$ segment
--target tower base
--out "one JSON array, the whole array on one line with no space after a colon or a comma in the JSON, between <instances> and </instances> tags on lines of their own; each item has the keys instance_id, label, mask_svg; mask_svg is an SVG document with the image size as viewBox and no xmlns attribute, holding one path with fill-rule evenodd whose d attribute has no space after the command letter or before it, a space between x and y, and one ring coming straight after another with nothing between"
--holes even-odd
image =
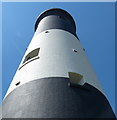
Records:
<instances>
[{"instance_id":1,"label":"tower base","mask_svg":"<svg viewBox=\"0 0 117 120\"><path fill-rule=\"evenodd\" d=\"M70 86L68 85L69 81L69 78L57 77L53 77L49 78L44 78L32 81L24 84L25 85L20 86L14 90L4 99L2 108L3 110L2 117L5 118L115 118L115 116L111 108L109 103L103 94L98 90L92 86L86 83L82 86Z\"/></svg>"}]
</instances>

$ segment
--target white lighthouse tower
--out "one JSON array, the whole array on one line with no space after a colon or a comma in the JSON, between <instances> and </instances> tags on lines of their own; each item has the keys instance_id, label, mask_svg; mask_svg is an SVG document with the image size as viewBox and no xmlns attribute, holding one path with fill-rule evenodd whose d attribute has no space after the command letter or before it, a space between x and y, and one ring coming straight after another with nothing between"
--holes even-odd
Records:
<instances>
[{"instance_id":1,"label":"white lighthouse tower","mask_svg":"<svg viewBox=\"0 0 117 120\"><path fill-rule=\"evenodd\" d=\"M76 28L75 23L71 15L67 12L61 9L50 9L42 13L38 18L35 25L35 32L33 37L18 68L9 88L4 99L3 104L3 118L87 118L91 117L92 118L104 118L115 117L110 105L105 97L101 87L93 70L86 57L85 50L81 45L79 40L76 34Z\"/></svg>"}]
</instances>

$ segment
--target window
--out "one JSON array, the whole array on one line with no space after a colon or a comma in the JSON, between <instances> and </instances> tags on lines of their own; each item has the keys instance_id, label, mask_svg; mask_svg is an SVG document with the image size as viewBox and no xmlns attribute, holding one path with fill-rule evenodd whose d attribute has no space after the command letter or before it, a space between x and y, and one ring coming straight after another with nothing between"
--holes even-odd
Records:
<instances>
[{"instance_id":1,"label":"window","mask_svg":"<svg viewBox=\"0 0 117 120\"><path fill-rule=\"evenodd\" d=\"M34 50L29 53L25 58L23 62L24 64L27 60L28 61L31 59L36 57L37 56L38 56L40 48L38 48Z\"/></svg>"},{"instance_id":2,"label":"window","mask_svg":"<svg viewBox=\"0 0 117 120\"><path fill-rule=\"evenodd\" d=\"M77 52L77 50L73 49L74 52Z\"/></svg>"},{"instance_id":3,"label":"window","mask_svg":"<svg viewBox=\"0 0 117 120\"><path fill-rule=\"evenodd\" d=\"M45 33L49 33L49 31L45 31Z\"/></svg>"},{"instance_id":4,"label":"window","mask_svg":"<svg viewBox=\"0 0 117 120\"><path fill-rule=\"evenodd\" d=\"M73 85L83 85L84 84L83 75L76 73L72 72L68 72L69 78L70 79L70 83L68 84L70 87L71 83Z\"/></svg>"},{"instance_id":5,"label":"window","mask_svg":"<svg viewBox=\"0 0 117 120\"><path fill-rule=\"evenodd\" d=\"M20 80L19 82L15 84L16 86L20 84Z\"/></svg>"},{"instance_id":6,"label":"window","mask_svg":"<svg viewBox=\"0 0 117 120\"><path fill-rule=\"evenodd\" d=\"M32 61L37 60L35 59L39 59L39 55L38 57L40 48L38 48L34 50L29 53L25 58L22 64L19 68L18 70L19 70L24 66Z\"/></svg>"}]
</instances>

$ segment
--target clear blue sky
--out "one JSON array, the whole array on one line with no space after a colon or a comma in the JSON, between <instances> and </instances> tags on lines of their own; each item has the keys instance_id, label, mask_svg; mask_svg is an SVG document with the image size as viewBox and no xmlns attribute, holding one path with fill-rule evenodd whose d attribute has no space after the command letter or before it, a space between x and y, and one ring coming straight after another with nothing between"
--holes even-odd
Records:
<instances>
[{"instance_id":1,"label":"clear blue sky","mask_svg":"<svg viewBox=\"0 0 117 120\"><path fill-rule=\"evenodd\" d=\"M2 98L3 98L10 84L24 54L26 48L30 42L33 36L34 32L34 26L37 16L42 12L47 9L52 8L61 8L69 12L73 17L75 21L77 29L77 34L79 38L82 45L85 49L90 62L95 71L100 82L113 109L115 112L115 3L89 3L91 2L85 3L71 3L49 3L51 2L45 3L30 3L20 3L16 2L18 3L2 3L2 41L3 39L2 48L3 51L2 56L3 64L2 71Z\"/></svg>"}]
</instances>

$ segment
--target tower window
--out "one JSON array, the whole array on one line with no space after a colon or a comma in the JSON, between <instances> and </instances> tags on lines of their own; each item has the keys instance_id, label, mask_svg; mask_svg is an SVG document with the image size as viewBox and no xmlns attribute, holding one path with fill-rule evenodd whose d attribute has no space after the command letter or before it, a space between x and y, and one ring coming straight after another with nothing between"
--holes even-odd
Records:
<instances>
[{"instance_id":1,"label":"tower window","mask_svg":"<svg viewBox=\"0 0 117 120\"><path fill-rule=\"evenodd\" d=\"M80 73L68 72L69 77L70 81L69 85L68 83L69 87L71 84L74 85L83 85L84 84L83 75L79 74Z\"/></svg>"},{"instance_id":2,"label":"tower window","mask_svg":"<svg viewBox=\"0 0 117 120\"><path fill-rule=\"evenodd\" d=\"M16 86L20 84L20 80L19 82L15 84Z\"/></svg>"},{"instance_id":3,"label":"tower window","mask_svg":"<svg viewBox=\"0 0 117 120\"><path fill-rule=\"evenodd\" d=\"M49 31L45 31L45 33L49 33Z\"/></svg>"},{"instance_id":4,"label":"tower window","mask_svg":"<svg viewBox=\"0 0 117 120\"><path fill-rule=\"evenodd\" d=\"M77 50L73 49L74 52L77 52Z\"/></svg>"},{"instance_id":5,"label":"tower window","mask_svg":"<svg viewBox=\"0 0 117 120\"><path fill-rule=\"evenodd\" d=\"M29 60L37 56L38 56L40 48L38 48L34 50L29 53L25 58L23 62L24 63Z\"/></svg>"}]
</instances>

